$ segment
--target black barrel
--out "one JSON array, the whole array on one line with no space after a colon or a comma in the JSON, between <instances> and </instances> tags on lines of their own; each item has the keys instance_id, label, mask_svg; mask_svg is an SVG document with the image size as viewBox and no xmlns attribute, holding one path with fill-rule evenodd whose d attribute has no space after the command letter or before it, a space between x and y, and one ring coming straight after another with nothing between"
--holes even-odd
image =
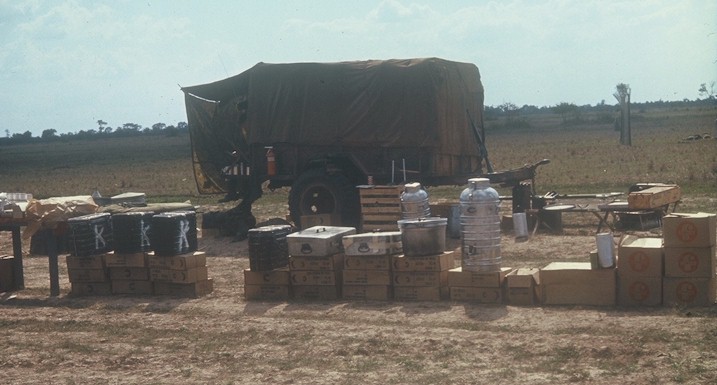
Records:
<instances>
[{"instance_id":1,"label":"black barrel","mask_svg":"<svg viewBox=\"0 0 717 385\"><path fill-rule=\"evenodd\" d=\"M151 221L154 213L150 212L128 212L115 214L112 217L114 249L116 253L132 254L133 253L146 252L151 250Z\"/></svg>"},{"instance_id":2,"label":"black barrel","mask_svg":"<svg viewBox=\"0 0 717 385\"><path fill-rule=\"evenodd\" d=\"M196 251L198 246L196 220L196 213L192 211L178 211L158 214L152 216L150 240L152 247L156 255L169 256L178 255L191 252Z\"/></svg>"},{"instance_id":3,"label":"black barrel","mask_svg":"<svg viewBox=\"0 0 717 385\"><path fill-rule=\"evenodd\" d=\"M111 214L107 213L97 213L71 218L67 221L69 227L68 236L68 249L71 254L77 256L86 256L102 254L113 250L113 232Z\"/></svg>"},{"instance_id":4,"label":"black barrel","mask_svg":"<svg viewBox=\"0 0 717 385\"><path fill-rule=\"evenodd\" d=\"M249 250L250 270L255 271L269 271L278 268L284 267L288 265L288 245L286 236L291 233L292 228L288 225L271 225L248 230L248 242Z\"/></svg>"}]
</instances>

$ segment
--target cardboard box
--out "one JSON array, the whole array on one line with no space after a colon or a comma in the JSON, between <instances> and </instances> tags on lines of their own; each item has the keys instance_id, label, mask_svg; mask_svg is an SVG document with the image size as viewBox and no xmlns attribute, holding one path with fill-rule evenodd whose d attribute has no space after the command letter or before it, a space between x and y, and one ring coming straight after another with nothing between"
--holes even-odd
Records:
<instances>
[{"instance_id":1,"label":"cardboard box","mask_svg":"<svg viewBox=\"0 0 717 385\"><path fill-rule=\"evenodd\" d=\"M662 227L665 247L710 247L715 245L717 236L717 214L701 213L673 213L663 217Z\"/></svg>"},{"instance_id":2,"label":"cardboard box","mask_svg":"<svg viewBox=\"0 0 717 385\"><path fill-rule=\"evenodd\" d=\"M450 286L450 299L454 301L465 301L492 304L497 304L502 303L503 291L501 287L470 287Z\"/></svg>"},{"instance_id":3,"label":"cardboard box","mask_svg":"<svg viewBox=\"0 0 717 385\"><path fill-rule=\"evenodd\" d=\"M675 185L665 185L661 186L655 186L639 191L630 192L627 197L628 205L629 210L639 210L659 208L679 201L681 197L681 191L679 186Z\"/></svg>"},{"instance_id":4,"label":"cardboard box","mask_svg":"<svg viewBox=\"0 0 717 385\"><path fill-rule=\"evenodd\" d=\"M304 256L300 255L294 256L293 255L289 256L289 267L292 271L295 270L331 271L340 270L343 268L344 262L344 254L336 254L329 256Z\"/></svg>"},{"instance_id":5,"label":"cardboard box","mask_svg":"<svg viewBox=\"0 0 717 385\"><path fill-rule=\"evenodd\" d=\"M497 272L485 272L463 271L462 266L449 270L448 275L448 285L452 287L501 287L507 274L512 271L512 268L506 267L502 268Z\"/></svg>"},{"instance_id":6,"label":"cardboard box","mask_svg":"<svg viewBox=\"0 0 717 385\"><path fill-rule=\"evenodd\" d=\"M157 256L152 254L148 255L148 266L152 268L159 268L175 270L186 270L199 267L206 266L206 256L205 252L196 251L191 254L187 254L172 256Z\"/></svg>"},{"instance_id":7,"label":"cardboard box","mask_svg":"<svg viewBox=\"0 0 717 385\"><path fill-rule=\"evenodd\" d=\"M382 256L376 255L367 255L363 256L344 256L344 269L359 270L391 270L393 258L391 255Z\"/></svg>"},{"instance_id":8,"label":"cardboard box","mask_svg":"<svg viewBox=\"0 0 717 385\"><path fill-rule=\"evenodd\" d=\"M397 255L393 256L392 265L394 271L430 271L435 272L448 270L454 267L455 251L448 251L437 255L408 257L404 255Z\"/></svg>"},{"instance_id":9,"label":"cardboard box","mask_svg":"<svg viewBox=\"0 0 717 385\"><path fill-rule=\"evenodd\" d=\"M68 269L102 269L106 267L104 262L105 256L103 253L98 255L88 256L80 256L68 255L66 258L66 264Z\"/></svg>"},{"instance_id":10,"label":"cardboard box","mask_svg":"<svg viewBox=\"0 0 717 385\"><path fill-rule=\"evenodd\" d=\"M662 303L662 277L651 277L627 275L618 270L619 279L618 292L618 304L621 306L660 306Z\"/></svg>"},{"instance_id":11,"label":"cardboard box","mask_svg":"<svg viewBox=\"0 0 717 385\"><path fill-rule=\"evenodd\" d=\"M213 279L209 278L210 279L201 280L191 283L177 283L158 281L154 282L154 295L167 295L176 297L191 298L199 297L213 293L214 283Z\"/></svg>"},{"instance_id":12,"label":"cardboard box","mask_svg":"<svg viewBox=\"0 0 717 385\"><path fill-rule=\"evenodd\" d=\"M119 254L112 252L105 254L105 265L108 267L147 267L147 254L142 252L138 253L126 254Z\"/></svg>"},{"instance_id":13,"label":"cardboard box","mask_svg":"<svg viewBox=\"0 0 717 385\"><path fill-rule=\"evenodd\" d=\"M394 271L392 274L394 287L407 286L415 287L420 286L427 286L432 287L447 286L448 280L448 271Z\"/></svg>"},{"instance_id":14,"label":"cardboard box","mask_svg":"<svg viewBox=\"0 0 717 385\"><path fill-rule=\"evenodd\" d=\"M350 285L344 284L342 291L342 298L350 300L377 301L385 301L389 300L393 297L392 288L390 285Z\"/></svg>"},{"instance_id":15,"label":"cardboard box","mask_svg":"<svg viewBox=\"0 0 717 385\"><path fill-rule=\"evenodd\" d=\"M664 248L665 260L664 258L665 268L665 277L682 277L705 278L715 277L717 274L717 258L715 255L716 246L711 247L695 248L684 248L668 247Z\"/></svg>"},{"instance_id":16,"label":"cardboard box","mask_svg":"<svg viewBox=\"0 0 717 385\"><path fill-rule=\"evenodd\" d=\"M512 305L534 305L539 303L540 293L540 280L539 276L540 270L536 268L522 268L510 272L506 275L507 287L507 300Z\"/></svg>"},{"instance_id":17,"label":"cardboard box","mask_svg":"<svg viewBox=\"0 0 717 385\"><path fill-rule=\"evenodd\" d=\"M304 285L302 286L293 286L292 288L294 299L301 300L335 300L341 298L340 286L309 285Z\"/></svg>"},{"instance_id":18,"label":"cardboard box","mask_svg":"<svg viewBox=\"0 0 717 385\"><path fill-rule=\"evenodd\" d=\"M716 290L717 279L713 278L671 278L667 277L663 279L663 304L666 306L685 306L692 307L713 306L717 297Z\"/></svg>"},{"instance_id":19,"label":"cardboard box","mask_svg":"<svg viewBox=\"0 0 717 385\"><path fill-rule=\"evenodd\" d=\"M289 285L269 284L249 284L244 286L245 298L247 300L259 300L282 301L289 300L291 297L291 289Z\"/></svg>"},{"instance_id":20,"label":"cardboard box","mask_svg":"<svg viewBox=\"0 0 717 385\"><path fill-rule=\"evenodd\" d=\"M147 280L114 280L111 282L112 292L114 294L124 294L145 295L149 295L153 294L153 285L151 281Z\"/></svg>"},{"instance_id":21,"label":"cardboard box","mask_svg":"<svg viewBox=\"0 0 717 385\"><path fill-rule=\"evenodd\" d=\"M419 287L415 286L394 286L393 290L394 292L394 300L401 301L431 301L436 302L449 298L449 288L445 286L437 287L439 286L423 286Z\"/></svg>"},{"instance_id":22,"label":"cardboard box","mask_svg":"<svg viewBox=\"0 0 717 385\"><path fill-rule=\"evenodd\" d=\"M290 273L288 268L282 268L269 271L255 272L248 269L244 269L244 285L282 285L286 286L290 285Z\"/></svg>"},{"instance_id":23,"label":"cardboard box","mask_svg":"<svg viewBox=\"0 0 717 385\"><path fill-rule=\"evenodd\" d=\"M130 280L141 281L150 279L150 273L148 268L144 267L109 267L108 269L110 280Z\"/></svg>"},{"instance_id":24,"label":"cardboard box","mask_svg":"<svg viewBox=\"0 0 717 385\"><path fill-rule=\"evenodd\" d=\"M554 262L541 269L539 278L542 289L542 303L548 305L578 305L601 306L614 306L616 302L616 269L606 269L592 270L589 262Z\"/></svg>"},{"instance_id":25,"label":"cardboard box","mask_svg":"<svg viewBox=\"0 0 717 385\"><path fill-rule=\"evenodd\" d=\"M208 270L206 266L199 267L185 270L175 270L156 268L150 268L150 276L153 281L159 281L177 283L195 283L200 281L204 281L208 279Z\"/></svg>"},{"instance_id":26,"label":"cardboard box","mask_svg":"<svg viewBox=\"0 0 717 385\"><path fill-rule=\"evenodd\" d=\"M343 285L391 285L392 281L392 276L390 271L386 270L343 270Z\"/></svg>"},{"instance_id":27,"label":"cardboard box","mask_svg":"<svg viewBox=\"0 0 717 385\"><path fill-rule=\"evenodd\" d=\"M71 283L80 282L90 282L95 283L108 281L107 269L68 269L68 278Z\"/></svg>"},{"instance_id":28,"label":"cardboard box","mask_svg":"<svg viewBox=\"0 0 717 385\"><path fill-rule=\"evenodd\" d=\"M663 274L663 250L661 238L642 238L632 235L626 235L620 243L618 250L618 260L617 265L620 272L625 275L648 277L661 277Z\"/></svg>"},{"instance_id":29,"label":"cardboard box","mask_svg":"<svg viewBox=\"0 0 717 385\"><path fill-rule=\"evenodd\" d=\"M4 292L15 291L14 273L14 257L5 255L0 257L0 293Z\"/></svg>"},{"instance_id":30,"label":"cardboard box","mask_svg":"<svg viewBox=\"0 0 717 385\"><path fill-rule=\"evenodd\" d=\"M341 273L342 272L317 270L315 271L305 270L292 271L290 272L291 284L295 286L333 286L340 285Z\"/></svg>"},{"instance_id":31,"label":"cardboard box","mask_svg":"<svg viewBox=\"0 0 717 385\"><path fill-rule=\"evenodd\" d=\"M111 283L109 282L72 282L71 285L70 295L85 296L104 296L112 294Z\"/></svg>"}]
</instances>

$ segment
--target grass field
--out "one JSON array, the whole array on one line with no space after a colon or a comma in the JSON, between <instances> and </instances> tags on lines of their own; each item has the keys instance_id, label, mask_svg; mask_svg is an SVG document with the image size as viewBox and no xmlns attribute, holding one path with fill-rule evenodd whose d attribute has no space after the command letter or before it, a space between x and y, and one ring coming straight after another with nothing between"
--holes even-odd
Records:
<instances>
[{"instance_id":1,"label":"grass field","mask_svg":"<svg viewBox=\"0 0 717 385\"><path fill-rule=\"evenodd\" d=\"M717 384L717 306L698 308L661 307L639 308L564 306L523 307L449 302L355 302L349 301L287 302L245 301L242 270L249 267L247 242L237 242L204 234L200 240L215 287L213 294L195 299L146 296L70 297L64 256L60 257L61 296L49 297L47 257L25 253L25 289L10 296L0 296L0 371L3 384L336 384L480 384L503 383L544 384ZM559 116L526 117L533 129L510 131L487 128L489 156L497 169L510 169L548 157L551 163L538 169L537 192L580 193L622 191L637 182L677 182L683 189L682 210L717 212L717 139L680 143L681 138L711 130L717 111L692 109L637 112L633 125L633 147L619 146L617 133L608 125L561 126ZM202 211L228 207L213 204L217 196L201 197L195 193L187 137L147 137L0 147L0 191L32 192L38 198L62 195L88 195L97 188L106 196L128 191L145 192L150 201L193 201ZM540 267L552 261L584 261L595 246L594 224L589 218L565 224L580 227L563 236L538 232L526 243L514 243L509 233L503 236L501 250L504 267ZM253 210L259 220L286 215L286 189L266 193ZM456 200L464 185L429 188L433 200ZM8 232L0 232L0 254L11 254Z\"/></svg>"}]
</instances>

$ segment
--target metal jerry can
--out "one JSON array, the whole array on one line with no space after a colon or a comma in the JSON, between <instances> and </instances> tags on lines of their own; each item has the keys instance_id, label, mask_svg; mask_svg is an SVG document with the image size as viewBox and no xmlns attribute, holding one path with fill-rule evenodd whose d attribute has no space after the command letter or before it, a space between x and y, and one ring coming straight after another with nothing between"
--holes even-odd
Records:
<instances>
[{"instance_id":1,"label":"metal jerry can","mask_svg":"<svg viewBox=\"0 0 717 385\"><path fill-rule=\"evenodd\" d=\"M352 256L373 255L380 256L398 254L402 253L402 248L401 235L400 231L395 231L391 232L374 232L343 236L343 241L344 253L348 256Z\"/></svg>"},{"instance_id":2,"label":"metal jerry can","mask_svg":"<svg viewBox=\"0 0 717 385\"><path fill-rule=\"evenodd\" d=\"M356 233L356 229L352 227L324 226L315 226L298 232L287 235L287 239L289 250L289 254L296 256L302 255L307 256L329 256L343 252L342 238L346 235L351 235Z\"/></svg>"}]
</instances>

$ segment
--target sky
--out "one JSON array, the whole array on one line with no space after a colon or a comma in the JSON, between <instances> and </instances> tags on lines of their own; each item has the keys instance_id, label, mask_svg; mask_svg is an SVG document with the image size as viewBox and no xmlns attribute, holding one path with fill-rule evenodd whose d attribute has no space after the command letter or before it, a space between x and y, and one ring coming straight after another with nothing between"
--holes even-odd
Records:
<instances>
[{"instance_id":1,"label":"sky","mask_svg":"<svg viewBox=\"0 0 717 385\"><path fill-rule=\"evenodd\" d=\"M634 102L698 99L700 84L717 82L717 0L514 0L494 1L472 0L312 0L215 1L169 0L163 1L97 0L0 0L0 135L30 132L39 137L46 128L62 133L98 129L98 119L115 128L131 122L148 128L157 123L172 125L187 120L181 87L213 82L243 72L257 63L325 62L432 57L477 64L485 91L485 105L495 106L503 104L552 106L565 102L579 105L616 104L613 94L618 83L629 84Z\"/></svg>"}]
</instances>

